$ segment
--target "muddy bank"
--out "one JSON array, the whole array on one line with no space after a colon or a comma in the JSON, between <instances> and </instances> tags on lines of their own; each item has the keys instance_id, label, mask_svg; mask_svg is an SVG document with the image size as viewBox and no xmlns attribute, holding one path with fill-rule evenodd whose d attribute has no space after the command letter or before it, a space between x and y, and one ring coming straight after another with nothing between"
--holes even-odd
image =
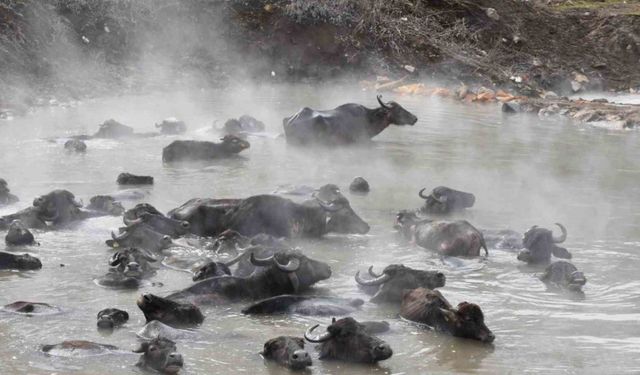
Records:
<instances>
[{"instance_id":1,"label":"muddy bank","mask_svg":"<svg viewBox=\"0 0 640 375\"><path fill-rule=\"evenodd\" d=\"M584 11L580 8L505 0L372 1L356 0L315 0L238 1L164 0L115 1L59 0L49 2L29 0L4 2L0 8L0 83L4 89L0 95L0 108L24 108L55 96L61 100L126 91L166 90L181 86L201 87L223 86L235 80L252 79L292 81L338 79L346 75L364 78L383 75L399 78L406 75L415 80L435 79L451 84L463 83L503 89L520 95L539 96L550 90L560 95L591 90L626 90L640 86L640 18L633 12Z\"/></svg>"}]
</instances>

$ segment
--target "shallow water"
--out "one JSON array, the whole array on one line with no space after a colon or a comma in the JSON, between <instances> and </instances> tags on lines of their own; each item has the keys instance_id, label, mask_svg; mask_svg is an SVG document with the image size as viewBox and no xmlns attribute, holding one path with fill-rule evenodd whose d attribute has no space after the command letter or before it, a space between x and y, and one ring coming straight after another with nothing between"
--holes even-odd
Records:
<instances>
[{"instance_id":1,"label":"shallow water","mask_svg":"<svg viewBox=\"0 0 640 375\"><path fill-rule=\"evenodd\" d=\"M292 87L267 86L220 92L203 91L119 97L85 102L69 107L42 108L23 118L0 122L0 174L23 201L0 211L1 215L28 206L34 197L56 188L66 188L88 203L89 196L117 191L116 176L124 171L156 177L147 200L164 212L194 197L240 197L271 192L280 184L339 184L360 216L372 225L368 236L331 236L298 244L312 257L330 263L334 276L316 286L317 293L367 299L358 289L352 275L372 264L378 269L394 262L415 267L444 270L448 284L441 290L452 304L467 300L481 305L487 324L498 337L492 346L427 331L397 319L397 308L366 303L354 316L361 320L382 319L391 322L391 332L380 336L394 348L394 357L373 367L314 360L314 374L521 373L634 373L640 371L640 283L637 270L640 265L640 153L638 133L608 131L575 125L560 119L541 119L528 115L504 117L497 105L467 105L426 98L399 98L400 103L420 118L414 127L390 127L369 146L334 150L289 147L281 137L250 138L251 146L242 156L208 165L196 164L164 166L160 150L176 138L215 139L220 135L207 131L215 120L219 128L227 118L247 113L264 120L271 135L281 132L281 119L304 106L325 109L350 101L374 105L374 94L346 88L298 86ZM191 284L189 274L163 268L152 280L165 286L147 286L136 291L115 291L97 286L92 279L105 273L111 250L103 243L122 220L117 217L89 219L72 229L34 233L42 246L11 251L28 251L42 259L44 269L34 272L0 272L0 305L19 300L47 302L64 307L62 315L32 317L0 314L0 373L62 373L95 374L141 372L134 365L138 355L121 353L87 358L44 357L38 347L68 339L86 339L129 349L137 345L136 333L145 322L134 301L143 291L163 295ZM464 216L477 227L523 231L535 224L551 228L554 222L562 222L570 231L565 245L574 255L573 263L588 277L584 300L548 290L535 277L537 270L521 266L512 252L490 249L490 258L443 262L432 253L397 240L391 227L397 210L421 206L418 189L444 185L475 193L478 203ZM301 335L309 325L329 323L329 318L297 317L246 317L239 313L242 303L202 309L207 318L192 339L179 340L178 347L185 359L185 374L244 373L280 374L289 372L264 362L258 353L267 339L280 335ZM90 140L86 155L66 154L61 142L51 143L46 138L95 132L98 124L112 117L141 131L153 131L153 124L170 115L186 120L190 134L124 141ZM109 306L127 310L132 317L126 326L107 336L96 331L96 312ZM373 191L367 196L349 195L347 186L353 177L360 175L368 179Z\"/></svg>"}]
</instances>

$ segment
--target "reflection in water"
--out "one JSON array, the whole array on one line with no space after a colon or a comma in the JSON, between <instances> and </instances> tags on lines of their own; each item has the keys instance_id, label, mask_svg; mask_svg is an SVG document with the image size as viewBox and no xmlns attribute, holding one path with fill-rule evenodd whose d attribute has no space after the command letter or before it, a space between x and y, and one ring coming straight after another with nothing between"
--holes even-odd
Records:
<instances>
[{"instance_id":1,"label":"reflection in water","mask_svg":"<svg viewBox=\"0 0 640 375\"><path fill-rule=\"evenodd\" d=\"M118 191L115 179L122 172L155 176L155 183L145 200L166 212L193 197L231 198L271 192L281 185L339 185L357 213L372 225L368 235L338 236L296 242L309 256L331 264L333 277L319 284L313 293L368 300L352 279L357 271L399 263L415 268L442 270L448 279L442 293L452 302L470 301L482 306L487 324L497 337L492 347L407 325L397 319L397 307L366 302L354 315L357 320L388 320L392 331L379 336L393 347L395 356L375 367L319 361L312 344L307 346L314 359L313 374L393 374L481 372L607 373L640 370L636 357L640 349L637 307L640 303L640 284L637 280L640 238L639 135L635 132L616 133L568 124L564 119L539 119L534 116L503 116L496 105L466 106L436 99L394 98L420 118L414 127L390 127L369 146L333 150L291 147L280 137L282 118L305 106L329 109L350 100L374 106L375 94L345 89L299 86L291 87L260 87L221 93L206 92L120 97L89 101L72 108L43 108L24 118L0 123L0 173L22 202L0 210L0 215L28 206L34 197L56 188L69 189L86 202L90 196ZM91 281L104 274L112 251L104 244L111 230L121 225L121 219L103 216L56 232L33 231L42 246L8 251L33 253L43 260L43 269L36 272L0 272L1 305L20 300L51 303L64 307L64 314L44 317L0 314L0 373L67 373L96 374L133 372L137 356L56 360L38 354L39 345L70 339L84 339L130 349L137 345L136 333L145 323L134 301L143 292L165 295L190 285L191 275L163 267L142 290L115 290L99 287ZM476 194L477 204L463 217L481 228L511 229L521 233L535 224L550 228L558 221L569 229L565 246L573 253L573 261L588 279L583 300L550 290L536 278L540 270L520 265L513 251L492 249L487 259L444 258L399 240L391 228L397 210L422 206L418 190L443 185ZM238 313L245 304L204 308L205 320L195 339L178 340L178 349L185 357L185 373L229 373L229 368L238 372L284 374L289 371L264 362L258 353L266 340L281 335L301 336L310 325L327 323L327 318L294 316L247 317ZM162 164L161 149L176 139L216 140L220 135L206 130L214 123L247 113L265 122L270 137L250 137L251 147L244 155L212 163ZM65 154L61 142L49 143L46 138L96 132L97 125L110 117L135 128L137 132L153 131L154 123L170 115L184 120L190 130L187 135L128 140L88 140L86 155ZM105 337L94 327L97 312L109 306L125 310L132 316L124 327ZM350 195L347 186L355 176L364 176L372 186L369 195Z\"/></svg>"}]
</instances>

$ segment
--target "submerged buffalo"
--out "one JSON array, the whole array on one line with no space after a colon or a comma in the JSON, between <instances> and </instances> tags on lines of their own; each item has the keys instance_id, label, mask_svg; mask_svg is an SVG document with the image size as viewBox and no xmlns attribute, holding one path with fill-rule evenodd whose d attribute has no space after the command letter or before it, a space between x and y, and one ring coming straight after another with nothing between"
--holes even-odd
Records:
<instances>
[{"instance_id":1,"label":"submerged buffalo","mask_svg":"<svg viewBox=\"0 0 640 375\"><path fill-rule=\"evenodd\" d=\"M48 355L63 357L85 357L103 355L107 353L119 351L118 347L112 345L102 344L84 340L67 340L57 344L43 345L41 350Z\"/></svg>"},{"instance_id":2,"label":"submerged buffalo","mask_svg":"<svg viewBox=\"0 0 640 375\"><path fill-rule=\"evenodd\" d=\"M465 220L451 221L437 221L426 219L420 219L414 213L406 211L402 211L397 215L395 228L407 239L424 248L436 251L441 254L447 256L479 256L481 248L485 250L485 255L489 255L482 233L471 224Z\"/></svg>"},{"instance_id":3,"label":"submerged buffalo","mask_svg":"<svg viewBox=\"0 0 640 375\"><path fill-rule=\"evenodd\" d=\"M587 280L583 273L579 271L574 265L566 261L556 261L548 266L540 277L541 281L550 286L575 292L582 292L582 287L586 284Z\"/></svg>"},{"instance_id":4,"label":"submerged buffalo","mask_svg":"<svg viewBox=\"0 0 640 375\"><path fill-rule=\"evenodd\" d=\"M426 188L421 190L419 193L420 198L425 200L424 206L420 208L420 211L425 214L444 215L472 207L475 202L475 197L473 194L456 190L443 186L438 186L428 195L423 194Z\"/></svg>"},{"instance_id":5,"label":"submerged buffalo","mask_svg":"<svg viewBox=\"0 0 640 375\"><path fill-rule=\"evenodd\" d=\"M301 370L312 365L312 361L308 352L304 349L305 345L304 339L302 338L287 336L281 336L269 340L265 343L262 352L260 353L265 359L274 361L281 365L293 370Z\"/></svg>"},{"instance_id":6,"label":"submerged buffalo","mask_svg":"<svg viewBox=\"0 0 640 375\"><path fill-rule=\"evenodd\" d=\"M101 212L113 216L119 216L123 214L125 210L121 203L111 196L105 195L98 195L90 198L90 202L86 209Z\"/></svg>"},{"instance_id":7,"label":"submerged buffalo","mask_svg":"<svg viewBox=\"0 0 640 375\"><path fill-rule=\"evenodd\" d=\"M236 135L250 133L257 133L265 131L265 124L262 122L250 116L246 115L242 115L237 119L230 119L225 122L223 130L225 134L231 134Z\"/></svg>"},{"instance_id":8,"label":"submerged buffalo","mask_svg":"<svg viewBox=\"0 0 640 375\"><path fill-rule=\"evenodd\" d=\"M105 120L104 123L99 125L99 131L93 135L93 138L125 138L134 136L134 130L133 128L120 123L113 119Z\"/></svg>"},{"instance_id":9,"label":"submerged buffalo","mask_svg":"<svg viewBox=\"0 0 640 375\"><path fill-rule=\"evenodd\" d=\"M130 226L136 225L142 223L150 227L155 231L164 235L168 235L173 238L177 238L185 235L189 232L190 224L188 221L177 220L167 217L159 212L152 206L145 204L140 204L130 210L126 211L123 220L125 225Z\"/></svg>"},{"instance_id":10,"label":"submerged buffalo","mask_svg":"<svg viewBox=\"0 0 640 375\"><path fill-rule=\"evenodd\" d=\"M72 152L84 153L87 149L87 146L85 142L81 140L77 139L70 139L65 142L64 146L65 150Z\"/></svg>"},{"instance_id":11,"label":"submerged buffalo","mask_svg":"<svg viewBox=\"0 0 640 375\"><path fill-rule=\"evenodd\" d=\"M369 192L370 190L370 186L368 182L362 177L357 177L350 183L349 188L349 189L352 193L361 194L365 194Z\"/></svg>"},{"instance_id":12,"label":"submerged buffalo","mask_svg":"<svg viewBox=\"0 0 640 375\"><path fill-rule=\"evenodd\" d=\"M155 124L155 127L160 129L160 134L171 135L176 135L186 133L187 129L185 122L172 117L170 118L164 119L161 123Z\"/></svg>"},{"instance_id":13,"label":"submerged buffalo","mask_svg":"<svg viewBox=\"0 0 640 375\"><path fill-rule=\"evenodd\" d=\"M483 236L488 247L495 249L514 250L519 250L523 248L522 238L522 234L512 230L508 229L501 230L482 230Z\"/></svg>"},{"instance_id":14,"label":"submerged buffalo","mask_svg":"<svg viewBox=\"0 0 640 375\"><path fill-rule=\"evenodd\" d=\"M1 311L15 314L34 315L52 315L61 313L63 311L60 307L40 302L17 301L10 304L5 305L0 309Z\"/></svg>"},{"instance_id":15,"label":"submerged buffalo","mask_svg":"<svg viewBox=\"0 0 640 375\"><path fill-rule=\"evenodd\" d=\"M192 326L201 324L204 320L204 316L198 307L192 304L184 303L180 303L151 294L143 294L136 302L138 306L143 313L147 322L157 320L171 326Z\"/></svg>"},{"instance_id":16,"label":"submerged buffalo","mask_svg":"<svg viewBox=\"0 0 640 375\"><path fill-rule=\"evenodd\" d=\"M392 124L397 125L414 125L418 118L395 102L382 103L381 96L377 96L379 108L372 109L353 103L345 104L331 110L319 111L306 107L293 115L282 120L287 143L303 145L315 143L327 145L340 145L367 142Z\"/></svg>"},{"instance_id":17,"label":"submerged buffalo","mask_svg":"<svg viewBox=\"0 0 640 375\"><path fill-rule=\"evenodd\" d=\"M106 244L112 248L129 247L142 248L154 252L158 252L171 246L174 243L169 235L165 235L156 231L151 227L143 222L138 222L126 227L119 228L119 234L117 235L113 232L111 232L112 239L107 240Z\"/></svg>"},{"instance_id":18,"label":"submerged buffalo","mask_svg":"<svg viewBox=\"0 0 640 375\"><path fill-rule=\"evenodd\" d=\"M250 147L250 143L243 139L233 135L226 135L221 139L222 143L215 143L206 141L184 140L177 140L166 146L163 150L162 158L164 162L186 161L197 160L210 160L229 157L233 156Z\"/></svg>"},{"instance_id":19,"label":"submerged buffalo","mask_svg":"<svg viewBox=\"0 0 640 375\"><path fill-rule=\"evenodd\" d=\"M7 234L5 237L5 241L7 245L15 246L32 245L37 244L33 235L25 225L19 220L15 220L9 225L9 229Z\"/></svg>"},{"instance_id":20,"label":"submerged buffalo","mask_svg":"<svg viewBox=\"0 0 640 375\"><path fill-rule=\"evenodd\" d=\"M1 178L0 179L0 207L6 205L15 203L19 201L18 197L10 193L10 188L9 190L8 185L5 179Z\"/></svg>"},{"instance_id":21,"label":"submerged buffalo","mask_svg":"<svg viewBox=\"0 0 640 375\"><path fill-rule=\"evenodd\" d=\"M326 316L349 315L357 310L365 302L360 299L349 299L333 297L312 296L284 295L280 295L259 301L243 309L241 313L250 315L263 314L292 314L312 316Z\"/></svg>"},{"instance_id":22,"label":"submerged buffalo","mask_svg":"<svg viewBox=\"0 0 640 375\"><path fill-rule=\"evenodd\" d=\"M191 233L201 236L214 237L227 230L226 225L225 218L228 213L242 202L242 199L209 199L195 198L186 202L181 206L168 212L168 216L177 220L189 222Z\"/></svg>"},{"instance_id":23,"label":"submerged buffalo","mask_svg":"<svg viewBox=\"0 0 640 375\"><path fill-rule=\"evenodd\" d=\"M229 268L226 264L222 262L211 261L196 269L192 278L193 281L199 281L214 277L223 276L228 276L232 274Z\"/></svg>"},{"instance_id":24,"label":"submerged buffalo","mask_svg":"<svg viewBox=\"0 0 640 375\"><path fill-rule=\"evenodd\" d=\"M403 298L400 314L401 317L407 320L427 325L440 331L448 333L454 336L478 340L489 343L493 342L495 338L494 334L485 325L483 312L478 305L462 301L458 306L454 309L439 291L434 291L424 288L418 288L406 292Z\"/></svg>"},{"instance_id":25,"label":"submerged buffalo","mask_svg":"<svg viewBox=\"0 0 640 375\"><path fill-rule=\"evenodd\" d=\"M126 323L129 319L129 315L126 311L120 310L116 308L109 308L99 311L97 317L97 325L99 329L109 330L120 326Z\"/></svg>"},{"instance_id":26,"label":"submerged buffalo","mask_svg":"<svg viewBox=\"0 0 640 375\"><path fill-rule=\"evenodd\" d=\"M152 255L143 250L136 248L126 248L115 253L109 261L110 270L107 274L97 279L97 283L103 286L115 288L124 288L133 289L138 288L145 279L155 275L157 267L154 267L158 260Z\"/></svg>"},{"instance_id":27,"label":"submerged buffalo","mask_svg":"<svg viewBox=\"0 0 640 375\"><path fill-rule=\"evenodd\" d=\"M299 251L279 251L267 258L256 258L254 251L248 251L233 260L236 262L249 255L251 263L257 267L255 271L247 277L228 276L215 277L203 280L179 292L173 294L167 297L176 300L194 300L203 303L224 303L231 300L249 299L253 300L285 294L295 294L306 290L319 281L327 279L331 276L331 268L325 263L308 258Z\"/></svg>"},{"instance_id":28,"label":"submerged buffalo","mask_svg":"<svg viewBox=\"0 0 640 375\"><path fill-rule=\"evenodd\" d=\"M371 302L391 302L398 303L402 301L404 291L421 287L432 289L443 287L446 281L446 277L443 273L436 271L417 270L405 266L401 264L393 264L386 267L381 274L374 274L372 265L369 269L369 274L375 278L367 280L361 278L359 272L355 275L356 282L362 286L375 288L375 295L371 298Z\"/></svg>"},{"instance_id":29,"label":"submerged buffalo","mask_svg":"<svg viewBox=\"0 0 640 375\"><path fill-rule=\"evenodd\" d=\"M177 374L182 368L184 364L182 355L177 352L177 348L175 342L163 337L159 337L149 341L142 342L138 348L133 351L136 353L142 353L142 354L136 366L144 369L166 374Z\"/></svg>"},{"instance_id":30,"label":"submerged buffalo","mask_svg":"<svg viewBox=\"0 0 640 375\"><path fill-rule=\"evenodd\" d=\"M154 185L154 177L150 176L135 175L130 173L126 172L119 174L116 181L118 185Z\"/></svg>"},{"instance_id":31,"label":"submerged buffalo","mask_svg":"<svg viewBox=\"0 0 640 375\"><path fill-rule=\"evenodd\" d=\"M555 237L551 230L534 226L527 231L523 237L523 246L525 249L518 254L517 259L530 264L546 264L550 262L552 253L557 258L571 259L572 255L567 249L555 245L565 241L567 237L567 233L566 229L563 225L556 223L560 228L563 234L559 237Z\"/></svg>"},{"instance_id":32,"label":"submerged buffalo","mask_svg":"<svg viewBox=\"0 0 640 375\"><path fill-rule=\"evenodd\" d=\"M316 325L308 329L305 333L305 339L310 342L315 343L320 343L319 349L321 360L340 360L349 362L372 363L388 359L392 356L393 352L389 344L378 338L370 334L365 325L358 322L352 318L349 317L338 320L334 319L331 325L327 327L326 332L317 336L313 336L313 331L319 326Z\"/></svg>"},{"instance_id":33,"label":"submerged buffalo","mask_svg":"<svg viewBox=\"0 0 640 375\"><path fill-rule=\"evenodd\" d=\"M5 252L0 252L0 270L4 269L19 270L37 270L42 268L42 264L39 259L28 254L22 254L22 255Z\"/></svg>"}]
</instances>

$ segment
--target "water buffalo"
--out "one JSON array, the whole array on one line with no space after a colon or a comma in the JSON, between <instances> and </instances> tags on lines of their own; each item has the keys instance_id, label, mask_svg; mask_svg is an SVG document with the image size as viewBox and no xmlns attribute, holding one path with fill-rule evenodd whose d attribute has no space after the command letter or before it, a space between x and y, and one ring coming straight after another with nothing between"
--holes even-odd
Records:
<instances>
[{"instance_id":1,"label":"water buffalo","mask_svg":"<svg viewBox=\"0 0 640 375\"><path fill-rule=\"evenodd\" d=\"M482 233L465 220L453 221L437 221L426 219L419 219L414 213L406 211L402 211L397 215L395 228L407 239L424 248L436 251L441 254L447 256L479 256L481 247L485 250L485 254L488 255L488 251Z\"/></svg>"},{"instance_id":2,"label":"water buffalo","mask_svg":"<svg viewBox=\"0 0 640 375\"><path fill-rule=\"evenodd\" d=\"M214 277L231 275L231 272L228 266L224 263L220 262L211 261L196 269L192 278L193 281L199 281Z\"/></svg>"},{"instance_id":3,"label":"water buffalo","mask_svg":"<svg viewBox=\"0 0 640 375\"><path fill-rule=\"evenodd\" d=\"M185 133L187 129L186 125L184 122L172 117L165 119L160 123L155 125L155 127L160 129L160 134L171 135L176 135Z\"/></svg>"},{"instance_id":4,"label":"water buffalo","mask_svg":"<svg viewBox=\"0 0 640 375\"><path fill-rule=\"evenodd\" d=\"M301 370L313 364L310 356L307 351L304 350L305 343L303 338L287 336L281 336L268 340L265 344L262 352L260 353L265 359L274 361L281 365L293 370Z\"/></svg>"},{"instance_id":5,"label":"water buffalo","mask_svg":"<svg viewBox=\"0 0 640 375\"><path fill-rule=\"evenodd\" d=\"M308 329L304 336L307 341L314 343L320 343L319 350L321 360L339 360L351 362L370 363L374 363L390 358L393 353L392 349L387 343L372 335L367 331L366 327L352 318L348 317L336 321L334 317L332 324L327 327L327 331L321 335L317 336L312 336L313 330L319 326L316 325Z\"/></svg>"},{"instance_id":6,"label":"water buffalo","mask_svg":"<svg viewBox=\"0 0 640 375\"><path fill-rule=\"evenodd\" d=\"M120 326L126 323L129 319L129 314L125 311L114 308L108 308L100 311L97 315L97 327L100 329L107 330L115 328Z\"/></svg>"},{"instance_id":7,"label":"water buffalo","mask_svg":"<svg viewBox=\"0 0 640 375\"><path fill-rule=\"evenodd\" d=\"M349 190L353 193L361 194L365 194L369 192L370 190L370 186L368 182L362 177L356 177L351 183L349 187Z\"/></svg>"},{"instance_id":8,"label":"water buffalo","mask_svg":"<svg viewBox=\"0 0 640 375\"><path fill-rule=\"evenodd\" d=\"M137 305L143 313L147 322L157 320L168 325L176 327L185 326L192 326L201 324L204 320L204 316L198 307L192 304L184 303L180 303L164 298L156 296L152 294L144 294L136 301Z\"/></svg>"},{"instance_id":9,"label":"water buffalo","mask_svg":"<svg viewBox=\"0 0 640 375\"><path fill-rule=\"evenodd\" d=\"M9 190L8 185L5 179L0 178L0 207L6 205L15 203L19 201L18 197L10 193L10 188Z\"/></svg>"},{"instance_id":10,"label":"water buffalo","mask_svg":"<svg viewBox=\"0 0 640 375\"><path fill-rule=\"evenodd\" d=\"M280 251L267 258L257 258L253 251L248 251L227 264L239 261L238 260L249 255L251 263L258 267L252 274L246 277L228 276L215 277L203 280L179 292L170 295L166 298L177 300L187 299L198 301L202 303L224 303L232 300L249 299L254 300L284 294L293 294L304 291L319 281L327 279L331 276L331 268L325 263L308 258L299 251Z\"/></svg>"},{"instance_id":11,"label":"water buffalo","mask_svg":"<svg viewBox=\"0 0 640 375\"><path fill-rule=\"evenodd\" d=\"M116 181L118 185L154 185L154 178L151 176L146 176L136 175L129 173L125 172L119 174Z\"/></svg>"},{"instance_id":12,"label":"water buffalo","mask_svg":"<svg viewBox=\"0 0 640 375\"><path fill-rule=\"evenodd\" d=\"M575 292L582 292L582 287L586 284L587 280L582 272L581 272L572 264L566 261L555 261L548 266L540 277L541 281L550 286Z\"/></svg>"},{"instance_id":13,"label":"water buffalo","mask_svg":"<svg viewBox=\"0 0 640 375\"><path fill-rule=\"evenodd\" d=\"M40 212L38 208L31 206L12 214L0 217L0 229L7 229L12 221L19 220L24 225L29 228L40 229L46 229L47 225L46 221L40 216Z\"/></svg>"},{"instance_id":14,"label":"water buffalo","mask_svg":"<svg viewBox=\"0 0 640 375\"><path fill-rule=\"evenodd\" d=\"M186 221L181 221L169 218L161 214L160 215L147 213L143 213L141 214L137 214L137 219L128 219L127 215L124 216L123 221L125 225L130 226L143 223L150 227L155 231L164 235L168 235L174 238L177 238L186 235L189 231L190 223Z\"/></svg>"},{"instance_id":15,"label":"water buffalo","mask_svg":"<svg viewBox=\"0 0 640 375\"><path fill-rule=\"evenodd\" d=\"M233 135L227 135L221 138L222 143L215 143L206 141L184 140L177 140L166 146L163 150L162 158L164 162L188 161L195 160L210 160L229 157L239 153L244 150L250 147L250 143L243 139Z\"/></svg>"},{"instance_id":16,"label":"water buffalo","mask_svg":"<svg viewBox=\"0 0 640 375\"><path fill-rule=\"evenodd\" d=\"M143 250L136 248L126 248L117 252L110 258L109 263L110 268L107 274L97 279L97 284L108 287L134 289L139 287L144 279L151 277L156 273L156 268L154 264L158 262L154 256Z\"/></svg>"},{"instance_id":17,"label":"water buffalo","mask_svg":"<svg viewBox=\"0 0 640 375\"><path fill-rule=\"evenodd\" d=\"M472 207L475 202L475 197L473 194L456 190L443 186L438 186L432 190L431 194L427 195L423 194L426 188L421 189L418 196L425 200L424 206L420 208L421 213L439 215L444 215Z\"/></svg>"},{"instance_id":18,"label":"water buffalo","mask_svg":"<svg viewBox=\"0 0 640 375\"><path fill-rule=\"evenodd\" d=\"M367 142L392 124L397 125L414 125L418 118L395 102L382 103L381 96L377 96L380 108L370 109L358 104L351 103L342 105L331 110L319 111L306 107L302 109L292 116L284 119L283 125L287 143L302 145L315 143L327 145L340 145Z\"/></svg>"},{"instance_id":19,"label":"water buffalo","mask_svg":"<svg viewBox=\"0 0 640 375\"><path fill-rule=\"evenodd\" d=\"M406 292L403 298L400 314L401 317L407 320L427 325L440 331L448 333L454 336L478 340L488 343L493 342L495 338L494 334L486 327L484 320L484 316L479 306L475 304L464 302L459 303L457 308L453 308L439 291L435 291L424 288L417 288Z\"/></svg>"},{"instance_id":20,"label":"water buffalo","mask_svg":"<svg viewBox=\"0 0 640 375\"><path fill-rule=\"evenodd\" d=\"M72 152L77 152L82 153L86 152L87 148L87 146L85 142L81 140L77 139L70 139L65 142L64 146L65 150Z\"/></svg>"},{"instance_id":21,"label":"water buffalo","mask_svg":"<svg viewBox=\"0 0 640 375\"><path fill-rule=\"evenodd\" d=\"M118 122L113 119L109 119L99 126L98 132L93 135L93 138L125 138L134 136L134 129L128 126L122 124Z\"/></svg>"},{"instance_id":22,"label":"water buffalo","mask_svg":"<svg viewBox=\"0 0 640 375\"><path fill-rule=\"evenodd\" d=\"M143 353L136 365L141 368L154 371L165 374L176 374L181 370L184 364L182 355L177 352L177 348L175 342L163 337L159 337L149 341L142 342L138 348L133 351L136 353Z\"/></svg>"},{"instance_id":23,"label":"water buffalo","mask_svg":"<svg viewBox=\"0 0 640 375\"><path fill-rule=\"evenodd\" d=\"M21 301L17 301L10 304L6 305L1 308L1 311L15 314L34 315L52 315L61 313L63 311L60 307L51 305L46 303L36 302Z\"/></svg>"},{"instance_id":24,"label":"water buffalo","mask_svg":"<svg viewBox=\"0 0 640 375\"><path fill-rule=\"evenodd\" d=\"M73 194L66 190L55 190L47 194L41 196L34 199L33 204L41 218L46 221L55 224L62 224L88 217L86 213L80 210L82 203L78 202Z\"/></svg>"},{"instance_id":25,"label":"water buffalo","mask_svg":"<svg viewBox=\"0 0 640 375\"><path fill-rule=\"evenodd\" d=\"M107 245L114 248L123 247L133 247L145 249L154 252L158 252L171 246L173 242L170 236L159 233L143 222L138 222L126 227L119 228L120 233L117 235L113 232L111 232L112 239L106 241Z\"/></svg>"},{"instance_id":26,"label":"water buffalo","mask_svg":"<svg viewBox=\"0 0 640 375\"><path fill-rule=\"evenodd\" d=\"M565 241L567 237L567 233L566 229L563 225L556 223L560 228L563 234L559 237L554 237L551 230L534 226L527 231L523 237L523 246L525 249L518 254L517 259L530 264L546 264L550 262L552 253L557 258L571 259L572 255L566 249L555 245Z\"/></svg>"},{"instance_id":27,"label":"water buffalo","mask_svg":"<svg viewBox=\"0 0 640 375\"><path fill-rule=\"evenodd\" d=\"M82 340L67 340L57 344L45 345L42 346L41 350L48 355L64 357L83 357L103 355L110 352L114 352L119 350L116 346L98 343Z\"/></svg>"},{"instance_id":28,"label":"water buffalo","mask_svg":"<svg viewBox=\"0 0 640 375\"><path fill-rule=\"evenodd\" d=\"M117 201L114 197L105 195L96 195L98 196L91 197L89 205L86 208L90 210L101 212L113 216L118 216L124 214L125 210L121 203Z\"/></svg>"},{"instance_id":29,"label":"water buffalo","mask_svg":"<svg viewBox=\"0 0 640 375\"><path fill-rule=\"evenodd\" d=\"M28 254L24 254L20 255L6 252L0 252L0 270L4 269L19 270L36 270L42 268L42 264L39 259Z\"/></svg>"},{"instance_id":30,"label":"water buffalo","mask_svg":"<svg viewBox=\"0 0 640 375\"><path fill-rule=\"evenodd\" d=\"M311 316L333 316L340 315L342 316L352 314L365 302L360 299L349 299L332 297L314 296L280 295L259 301L243 309L241 313L250 315L261 314L293 314Z\"/></svg>"},{"instance_id":31,"label":"water buffalo","mask_svg":"<svg viewBox=\"0 0 640 375\"><path fill-rule=\"evenodd\" d=\"M225 122L223 130L225 134L231 134L236 135L250 133L256 133L265 131L265 124L262 122L250 116L246 115L242 115L237 119L230 119Z\"/></svg>"},{"instance_id":32,"label":"water buffalo","mask_svg":"<svg viewBox=\"0 0 640 375\"><path fill-rule=\"evenodd\" d=\"M209 199L195 198L188 201L179 207L169 211L168 216L176 220L187 221L190 223L190 229L191 233L201 236L208 236L213 237L218 235L226 230L225 218L228 212L238 206L242 201L242 199Z\"/></svg>"},{"instance_id":33,"label":"water buffalo","mask_svg":"<svg viewBox=\"0 0 640 375\"><path fill-rule=\"evenodd\" d=\"M373 266L369 267L369 273L375 279L365 280L360 277L359 272L354 276L357 283L363 286L376 288L375 295L371 298L371 302L389 302L398 303L402 301L404 291L408 289L414 289L420 287L432 289L445 286L446 278L443 273L436 271L429 271L412 269L401 264L393 264L386 267L380 275L376 274L372 271Z\"/></svg>"},{"instance_id":34,"label":"water buffalo","mask_svg":"<svg viewBox=\"0 0 640 375\"><path fill-rule=\"evenodd\" d=\"M518 250L522 249L523 245L522 240L522 234L512 230L506 229L501 230L481 230L486 243L488 247L496 249L513 250Z\"/></svg>"},{"instance_id":35,"label":"water buffalo","mask_svg":"<svg viewBox=\"0 0 640 375\"><path fill-rule=\"evenodd\" d=\"M9 225L9 229L7 234L5 237L5 241L7 245L18 246L26 245L30 245L37 244L33 235L25 225L19 220L15 220Z\"/></svg>"}]
</instances>

